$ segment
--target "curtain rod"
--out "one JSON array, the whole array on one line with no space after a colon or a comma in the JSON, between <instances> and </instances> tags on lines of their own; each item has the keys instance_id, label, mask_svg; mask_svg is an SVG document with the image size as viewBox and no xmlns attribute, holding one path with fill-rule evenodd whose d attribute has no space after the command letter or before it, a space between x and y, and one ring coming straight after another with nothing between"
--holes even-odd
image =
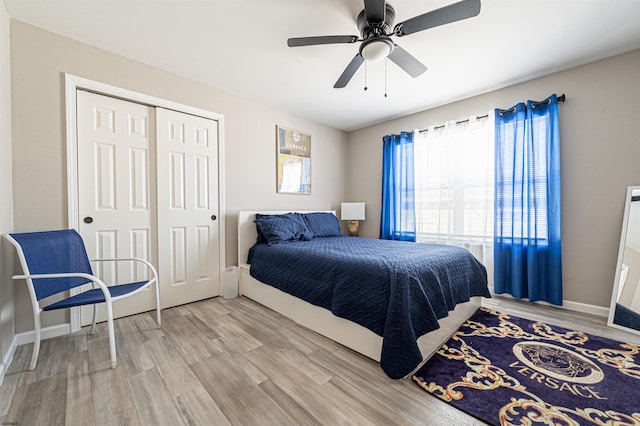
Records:
<instances>
[{"instance_id":1,"label":"curtain rod","mask_svg":"<svg viewBox=\"0 0 640 426\"><path fill-rule=\"evenodd\" d=\"M547 99L547 100L539 102L533 102L532 104L533 108L537 107L538 106L550 103L550 100ZM507 113L511 113L516 111L516 107L515 106L511 108L506 110L500 110L499 114L502 115ZM559 102L565 102L566 97L565 94L563 94L559 96L558 95L557 100Z\"/></svg>"},{"instance_id":2,"label":"curtain rod","mask_svg":"<svg viewBox=\"0 0 640 426\"><path fill-rule=\"evenodd\" d=\"M470 121L470 119L466 119L464 120L460 120L455 122L456 125L466 123ZM487 114L480 116L476 116L476 120L479 120L483 119L488 118L489 114ZM438 130L444 128L446 124L443 124L438 126L434 126L434 130ZM419 129L418 132L420 133L428 131L428 127L424 129Z\"/></svg>"},{"instance_id":3,"label":"curtain rod","mask_svg":"<svg viewBox=\"0 0 640 426\"><path fill-rule=\"evenodd\" d=\"M557 97L557 102L565 102L566 98L565 94L561 95ZM539 102L533 102L533 107L545 104L550 102L550 100ZM488 117L488 113L484 115L475 117L477 121ZM469 118L464 120L456 121L456 125L464 123L469 122ZM434 131L445 127L444 123L443 125L438 126L434 126ZM428 131L428 128L424 129L417 130L420 133ZM508 110L504 110L507 112L512 112L516 110L513 108Z\"/></svg>"}]
</instances>

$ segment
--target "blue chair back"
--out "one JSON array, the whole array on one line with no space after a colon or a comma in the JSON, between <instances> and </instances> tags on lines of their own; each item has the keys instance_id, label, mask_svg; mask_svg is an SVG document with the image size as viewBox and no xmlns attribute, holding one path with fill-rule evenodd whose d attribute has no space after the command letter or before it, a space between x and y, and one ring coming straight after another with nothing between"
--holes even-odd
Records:
<instances>
[{"instance_id":1,"label":"blue chair back","mask_svg":"<svg viewBox=\"0 0 640 426\"><path fill-rule=\"evenodd\" d=\"M21 247L26 265L29 274L72 273L80 273L93 274L91 266L87 255L82 237L73 229L26 233L10 234L13 239L18 242ZM73 278L58 278L32 279L33 286L38 300L87 283L88 279L72 277Z\"/></svg>"}]
</instances>

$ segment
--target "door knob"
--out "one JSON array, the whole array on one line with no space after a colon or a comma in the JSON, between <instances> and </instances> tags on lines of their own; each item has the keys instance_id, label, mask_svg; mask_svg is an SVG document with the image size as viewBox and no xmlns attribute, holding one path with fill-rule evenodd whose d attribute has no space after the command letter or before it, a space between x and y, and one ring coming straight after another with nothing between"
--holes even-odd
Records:
<instances>
[{"instance_id":1,"label":"door knob","mask_svg":"<svg viewBox=\"0 0 640 426\"><path fill-rule=\"evenodd\" d=\"M216 215L212 215L211 218L212 221L214 221L218 218L217 217Z\"/></svg>"},{"instance_id":2,"label":"door knob","mask_svg":"<svg viewBox=\"0 0 640 426\"><path fill-rule=\"evenodd\" d=\"M83 219L83 222L87 224L91 224L93 222L93 218L88 216Z\"/></svg>"}]
</instances>

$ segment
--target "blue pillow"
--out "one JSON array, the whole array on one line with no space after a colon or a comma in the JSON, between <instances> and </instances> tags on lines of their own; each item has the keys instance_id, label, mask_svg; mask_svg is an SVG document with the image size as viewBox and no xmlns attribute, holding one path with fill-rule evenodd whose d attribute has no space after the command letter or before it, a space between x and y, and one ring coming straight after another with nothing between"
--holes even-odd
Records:
<instances>
[{"instance_id":1,"label":"blue pillow","mask_svg":"<svg viewBox=\"0 0 640 426\"><path fill-rule=\"evenodd\" d=\"M296 213L289 213L280 215L266 215L256 214L255 222L258 230L258 243L262 237L267 244L271 245L281 243L292 241L307 241L313 239L313 234L300 214Z\"/></svg>"},{"instance_id":2,"label":"blue pillow","mask_svg":"<svg viewBox=\"0 0 640 426\"><path fill-rule=\"evenodd\" d=\"M337 217L333 213L323 212L315 212L313 213L307 213L302 215L306 223L313 234L314 237L336 236L341 235L340 230L340 223Z\"/></svg>"}]
</instances>

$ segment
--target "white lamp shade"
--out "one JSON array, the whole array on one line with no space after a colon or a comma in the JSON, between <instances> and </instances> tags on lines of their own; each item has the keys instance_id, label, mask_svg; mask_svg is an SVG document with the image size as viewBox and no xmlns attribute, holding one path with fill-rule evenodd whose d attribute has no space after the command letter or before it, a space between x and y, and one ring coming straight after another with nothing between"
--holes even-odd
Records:
<instances>
[{"instance_id":1,"label":"white lamp shade","mask_svg":"<svg viewBox=\"0 0 640 426\"><path fill-rule=\"evenodd\" d=\"M349 203L341 203L341 220L365 220L365 202L351 202Z\"/></svg>"},{"instance_id":2,"label":"white lamp shade","mask_svg":"<svg viewBox=\"0 0 640 426\"><path fill-rule=\"evenodd\" d=\"M366 61L372 62L376 62L386 57L390 54L391 50L391 46L387 42L383 41L372 41L372 42L365 44L361 50L361 54Z\"/></svg>"}]
</instances>

